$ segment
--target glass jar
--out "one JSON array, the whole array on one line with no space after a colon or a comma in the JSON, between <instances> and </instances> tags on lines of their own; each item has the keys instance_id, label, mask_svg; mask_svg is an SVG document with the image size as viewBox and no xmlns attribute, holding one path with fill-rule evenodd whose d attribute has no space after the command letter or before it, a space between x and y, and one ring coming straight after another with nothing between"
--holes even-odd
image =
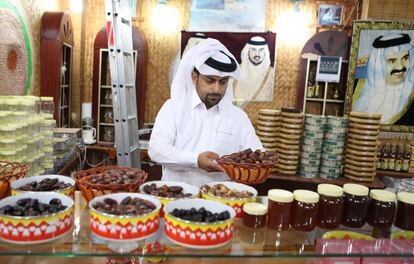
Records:
<instances>
[{"instance_id":1,"label":"glass jar","mask_svg":"<svg viewBox=\"0 0 414 264\"><path fill-rule=\"evenodd\" d=\"M371 199L369 203L367 221L371 226L379 228L386 228L391 227L395 215L396 207L395 201L396 199L396 195L390 191L382 190L370 190L370 197Z\"/></svg>"},{"instance_id":2,"label":"glass jar","mask_svg":"<svg viewBox=\"0 0 414 264\"><path fill-rule=\"evenodd\" d=\"M257 229L255 228L260 228L264 227L266 223L267 211L267 207L264 205L260 203L247 203L243 205L243 224L247 227Z\"/></svg>"},{"instance_id":3,"label":"glass jar","mask_svg":"<svg viewBox=\"0 0 414 264\"><path fill-rule=\"evenodd\" d=\"M292 204L294 197L293 193L289 191L280 189L273 189L268 191L268 217L267 226L270 228L280 230L285 230L289 228L291 217L291 210Z\"/></svg>"},{"instance_id":4,"label":"glass jar","mask_svg":"<svg viewBox=\"0 0 414 264\"><path fill-rule=\"evenodd\" d=\"M53 97L40 97L41 102L40 109L41 112L46 119L53 119L54 108L54 104Z\"/></svg>"},{"instance_id":5,"label":"glass jar","mask_svg":"<svg viewBox=\"0 0 414 264\"><path fill-rule=\"evenodd\" d=\"M404 192L399 192L398 194L397 192L397 197L398 203L396 216L394 225L399 228L405 230L414 231L414 193Z\"/></svg>"},{"instance_id":6,"label":"glass jar","mask_svg":"<svg viewBox=\"0 0 414 264\"><path fill-rule=\"evenodd\" d=\"M343 191L342 187L336 185L330 184L318 184L318 192L320 196L318 212L317 225L318 227L326 229L332 229L337 228L340 224L342 220L343 202Z\"/></svg>"},{"instance_id":7,"label":"glass jar","mask_svg":"<svg viewBox=\"0 0 414 264\"><path fill-rule=\"evenodd\" d=\"M397 193L401 192L405 192L414 193L414 178L406 178L402 179L397 188Z\"/></svg>"},{"instance_id":8,"label":"glass jar","mask_svg":"<svg viewBox=\"0 0 414 264\"><path fill-rule=\"evenodd\" d=\"M104 116L104 122L107 123L112 123L114 122L113 111L110 109L105 109Z\"/></svg>"},{"instance_id":9,"label":"glass jar","mask_svg":"<svg viewBox=\"0 0 414 264\"><path fill-rule=\"evenodd\" d=\"M369 189L362 185L348 183L350 184L344 184L343 188L344 194L343 198L344 202L343 207L343 213L342 224L349 227L356 228L362 227L366 221L368 206L368 197Z\"/></svg>"},{"instance_id":10,"label":"glass jar","mask_svg":"<svg viewBox=\"0 0 414 264\"><path fill-rule=\"evenodd\" d=\"M296 230L301 231L307 232L312 231L315 227L318 210L319 194L315 192L306 190L296 190L293 192L294 196L294 201L292 207L292 225Z\"/></svg>"},{"instance_id":11,"label":"glass jar","mask_svg":"<svg viewBox=\"0 0 414 264\"><path fill-rule=\"evenodd\" d=\"M103 141L108 142L114 142L114 128L112 127L104 127L103 134Z\"/></svg>"}]
</instances>

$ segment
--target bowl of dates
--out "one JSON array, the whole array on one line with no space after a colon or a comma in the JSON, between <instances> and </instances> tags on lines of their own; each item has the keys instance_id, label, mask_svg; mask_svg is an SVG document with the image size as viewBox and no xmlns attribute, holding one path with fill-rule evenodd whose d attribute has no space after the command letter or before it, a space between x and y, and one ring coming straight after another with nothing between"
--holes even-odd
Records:
<instances>
[{"instance_id":1,"label":"bowl of dates","mask_svg":"<svg viewBox=\"0 0 414 264\"><path fill-rule=\"evenodd\" d=\"M45 192L31 193L27 192L20 195L6 197L0 201L0 238L5 241L18 244L31 244L47 242L58 238L66 234L72 229L74 220L73 215L74 202L70 197L56 192Z\"/></svg>"},{"instance_id":2,"label":"bowl of dates","mask_svg":"<svg viewBox=\"0 0 414 264\"><path fill-rule=\"evenodd\" d=\"M249 203L255 201L256 197L258 193L256 189L250 186L243 184L234 182L226 181L221 182L213 182L205 184L201 187L201 192L202 198L217 201L226 204L230 206L235 210L236 214L236 218L240 218L243 216L243 212L242 208L244 204Z\"/></svg>"},{"instance_id":3,"label":"bowl of dates","mask_svg":"<svg viewBox=\"0 0 414 264\"><path fill-rule=\"evenodd\" d=\"M247 184L258 184L262 183L266 181L272 169L275 165L277 160L277 156L276 152L269 152L271 151L264 152L258 149L258 150L253 151L250 149L246 149L246 150L228 155L223 156L218 159L218 164L223 167L230 178L234 181Z\"/></svg>"},{"instance_id":4,"label":"bowl of dates","mask_svg":"<svg viewBox=\"0 0 414 264\"><path fill-rule=\"evenodd\" d=\"M159 215L161 207L159 200L151 196L145 194L131 193L115 193L96 197L89 202L90 216L90 227L92 232L96 235L106 240L115 241L135 241L144 239L156 233L159 227Z\"/></svg>"},{"instance_id":5,"label":"bowl of dates","mask_svg":"<svg viewBox=\"0 0 414 264\"><path fill-rule=\"evenodd\" d=\"M74 173L74 178L82 194L87 201L91 200L95 197L108 194L122 192L137 192L140 185L144 183L148 175L145 171L136 168L132 168L113 166L103 166L81 171Z\"/></svg>"},{"instance_id":6,"label":"bowl of dates","mask_svg":"<svg viewBox=\"0 0 414 264\"><path fill-rule=\"evenodd\" d=\"M193 198L197 197L199 193L199 189L196 187L182 182L168 181L151 181L143 184L139 187L140 192L151 195L158 198L164 205L174 200L183 199Z\"/></svg>"},{"instance_id":7,"label":"bowl of dates","mask_svg":"<svg viewBox=\"0 0 414 264\"><path fill-rule=\"evenodd\" d=\"M73 198L74 193L75 189L75 181L71 178L66 176L56 175L44 175L40 176L36 176L19 179L11 184L12 191L12 195L19 195L26 192L49 192L49 191L61 193Z\"/></svg>"},{"instance_id":8,"label":"bowl of dates","mask_svg":"<svg viewBox=\"0 0 414 264\"><path fill-rule=\"evenodd\" d=\"M233 235L234 221L236 214L232 207L216 201L200 199L185 199L173 201L166 205L164 209L165 217L165 223L164 230L167 237L175 243L186 247L203 249L219 247L227 243L231 240Z\"/></svg>"}]
</instances>

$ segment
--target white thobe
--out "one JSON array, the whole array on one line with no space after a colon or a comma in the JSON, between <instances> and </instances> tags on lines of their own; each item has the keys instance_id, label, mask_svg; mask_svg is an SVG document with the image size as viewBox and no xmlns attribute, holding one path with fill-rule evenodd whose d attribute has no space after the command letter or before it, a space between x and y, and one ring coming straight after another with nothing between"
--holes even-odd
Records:
<instances>
[{"instance_id":1,"label":"white thobe","mask_svg":"<svg viewBox=\"0 0 414 264\"><path fill-rule=\"evenodd\" d=\"M256 135L253 127L246 113L236 107L228 100L223 100L217 105L207 110L205 105L200 99L196 91L194 89L189 95L176 99L169 99L162 107L157 115L150 139L148 154L153 161L160 163L164 166L162 180L177 181L184 182L198 187L207 182L227 180L231 179L225 173L219 172L208 172L198 168L197 163L199 154L206 151L212 151L216 153L220 156L240 151L247 148L256 149L263 149L261 142Z\"/></svg>"}]
</instances>

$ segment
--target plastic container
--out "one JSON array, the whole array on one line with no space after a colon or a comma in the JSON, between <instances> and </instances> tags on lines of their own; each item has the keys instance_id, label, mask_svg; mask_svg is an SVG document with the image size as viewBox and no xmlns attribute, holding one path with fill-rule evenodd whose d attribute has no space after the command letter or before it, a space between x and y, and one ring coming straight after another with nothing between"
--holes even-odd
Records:
<instances>
[{"instance_id":1,"label":"plastic container","mask_svg":"<svg viewBox=\"0 0 414 264\"><path fill-rule=\"evenodd\" d=\"M289 228L291 217L291 210L294 198L294 196L292 192L280 189L273 189L268 191L268 217L267 226L272 229L285 230Z\"/></svg>"},{"instance_id":2,"label":"plastic container","mask_svg":"<svg viewBox=\"0 0 414 264\"><path fill-rule=\"evenodd\" d=\"M336 185L330 184L318 184L318 192L320 196L318 214L317 226L321 228L328 229L333 229L337 228L340 224L342 220L343 202L343 191L342 187Z\"/></svg>"},{"instance_id":3,"label":"plastic container","mask_svg":"<svg viewBox=\"0 0 414 264\"><path fill-rule=\"evenodd\" d=\"M319 194L315 192L306 190L296 190L293 192L294 196L294 200L292 210L292 225L296 230L301 231L307 232L312 231L315 227L318 210Z\"/></svg>"},{"instance_id":4,"label":"plastic container","mask_svg":"<svg viewBox=\"0 0 414 264\"><path fill-rule=\"evenodd\" d=\"M268 210L266 206L262 204L258 203L247 203L243 205L243 224L247 227L256 229L257 228L261 228L265 226L266 224L267 212Z\"/></svg>"},{"instance_id":5,"label":"plastic container","mask_svg":"<svg viewBox=\"0 0 414 264\"><path fill-rule=\"evenodd\" d=\"M54 108L54 104L53 97L40 97L40 102L41 100L40 107L40 111L45 118L48 119L53 119Z\"/></svg>"},{"instance_id":6,"label":"plastic container","mask_svg":"<svg viewBox=\"0 0 414 264\"><path fill-rule=\"evenodd\" d=\"M391 227L395 214L396 209L396 205L395 201L396 199L396 195L390 191L382 190L370 190L370 198L371 198L368 209L367 223L376 228L386 228Z\"/></svg>"},{"instance_id":7,"label":"plastic container","mask_svg":"<svg viewBox=\"0 0 414 264\"><path fill-rule=\"evenodd\" d=\"M356 228L362 227L366 222L368 207L368 196L369 190L367 187L357 184L353 184L344 184L343 189L344 193L343 200L344 198L343 213L342 224L349 227Z\"/></svg>"},{"instance_id":8,"label":"plastic container","mask_svg":"<svg viewBox=\"0 0 414 264\"><path fill-rule=\"evenodd\" d=\"M397 227L401 229L410 231L414 231L414 193L404 192L400 192L397 194L397 198L398 202L396 216L394 224Z\"/></svg>"}]
</instances>

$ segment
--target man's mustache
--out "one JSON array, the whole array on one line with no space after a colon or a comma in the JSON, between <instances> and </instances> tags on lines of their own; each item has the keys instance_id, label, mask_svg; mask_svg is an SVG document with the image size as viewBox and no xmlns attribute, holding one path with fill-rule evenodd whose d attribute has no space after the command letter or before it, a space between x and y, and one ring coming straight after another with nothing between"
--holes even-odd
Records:
<instances>
[{"instance_id":1,"label":"man's mustache","mask_svg":"<svg viewBox=\"0 0 414 264\"><path fill-rule=\"evenodd\" d=\"M221 97L221 94L217 93L211 93L207 94L207 97Z\"/></svg>"},{"instance_id":2,"label":"man's mustache","mask_svg":"<svg viewBox=\"0 0 414 264\"><path fill-rule=\"evenodd\" d=\"M406 67L401 68L403 69L396 70L392 70L390 74L393 75L391 74L398 73L402 73L400 72L404 73L408 70L407 69Z\"/></svg>"}]
</instances>

